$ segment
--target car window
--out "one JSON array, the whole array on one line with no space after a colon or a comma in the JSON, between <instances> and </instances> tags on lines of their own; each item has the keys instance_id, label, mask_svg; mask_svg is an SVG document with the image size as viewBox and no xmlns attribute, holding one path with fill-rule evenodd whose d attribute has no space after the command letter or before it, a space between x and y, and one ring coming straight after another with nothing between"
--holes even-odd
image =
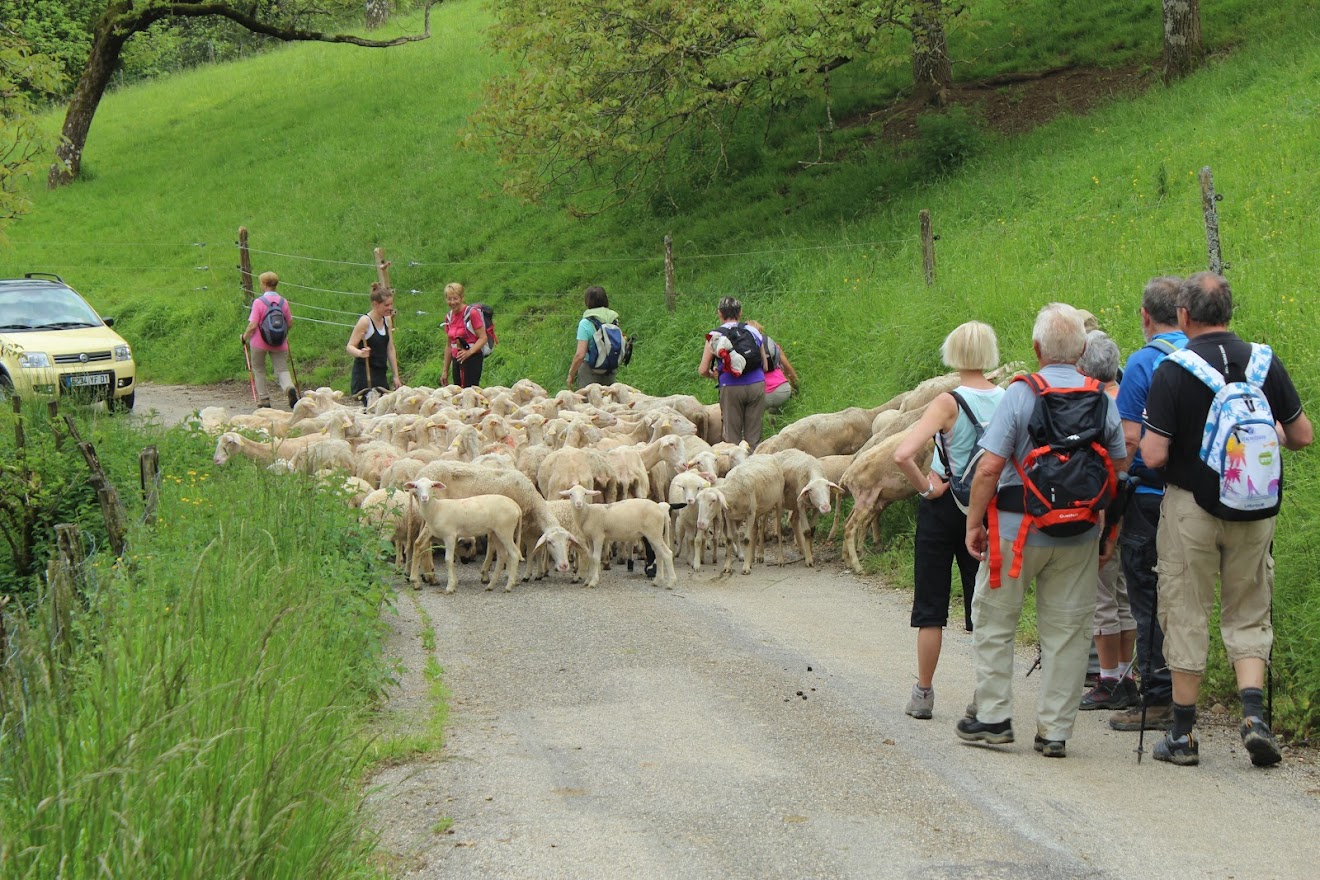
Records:
<instances>
[{"instance_id":1,"label":"car window","mask_svg":"<svg viewBox=\"0 0 1320 880\"><path fill-rule=\"evenodd\" d=\"M103 323L98 315L78 294L66 288L48 287L21 287L14 289L0 290L0 330L43 330L72 329L80 327L99 326Z\"/></svg>"}]
</instances>

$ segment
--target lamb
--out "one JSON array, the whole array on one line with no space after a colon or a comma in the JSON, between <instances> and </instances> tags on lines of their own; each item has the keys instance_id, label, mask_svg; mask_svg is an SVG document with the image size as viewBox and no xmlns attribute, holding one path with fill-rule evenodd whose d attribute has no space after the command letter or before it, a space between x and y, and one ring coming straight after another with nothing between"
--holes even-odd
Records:
<instances>
[{"instance_id":1,"label":"lamb","mask_svg":"<svg viewBox=\"0 0 1320 880\"><path fill-rule=\"evenodd\" d=\"M650 543L656 555L658 570L653 585L673 587L677 580L673 564L673 554L668 543L669 505L642 498L627 499L609 504L592 504L588 499L601 494L579 484L559 493L572 501L577 533L586 544L589 560L587 587L596 587L600 581L602 549L611 541L634 542L644 538Z\"/></svg>"},{"instance_id":2,"label":"lamb","mask_svg":"<svg viewBox=\"0 0 1320 880\"><path fill-rule=\"evenodd\" d=\"M698 528L704 530L712 525L717 511L723 510L726 522L725 529L731 550L735 543L741 542L743 549L743 575L750 574L752 560L760 538L759 521L767 513L774 512L777 518L783 506L784 474L779 462L772 456L758 454L752 456L732 470L722 484L698 492ZM733 556L732 552L726 552L724 574L731 573ZM783 559L781 542L781 564Z\"/></svg>"},{"instance_id":3,"label":"lamb","mask_svg":"<svg viewBox=\"0 0 1320 880\"><path fill-rule=\"evenodd\" d=\"M354 470L355 460L351 447L346 440L334 438L323 438L294 451L291 463L294 470L311 475L325 469L337 468L350 473Z\"/></svg>"},{"instance_id":4,"label":"lamb","mask_svg":"<svg viewBox=\"0 0 1320 880\"><path fill-rule=\"evenodd\" d=\"M267 441L255 441L236 432L226 432L219 437L213 458L215 465L222 466L235 454L241 454L262 464L270 464L276 457L291 460L298 451L316 442L328 439L324 434L306 435L302 437Z\"/></svg>"},{"instance_id":5,"label":"lamb","mask_svg":"<svg viewBox=\"0 0 1320 880\"><path fill-rule=\"evenodd\" d=\"M523 538L530 541L533 536L545 538L557 568L562 571L567 570L568 533L558 525L544 498L526 476L516 470L498 469L461 462L438 460L423 467L415 479L425 478L446 483L446 495L451 499L491 493L504 495L515 501L524 512ZM526 577L531 576L530 565Z\"/></svg>"},{"instance_id":6,"label":"lamb","mask_svg":"<svg viewBox=\"0 0 1320 880\"><path fill-rule=\"evenodd\" d=\"M412 547L424 531L419 508L414 498L404 489L375 489L362 499L359 518L363 524L376 529L381 539L390 541L395 549L395 565L407 567ZM433 578L434 566L432 556L427 552L420 560L416 560L426 577Z\"/></svg>"},{"instance_id":7,"label":"lamb","mask_svg":"<svg viewBox=\"0 0 1320 880\"><path fill-rule=\"evenodd\" d=\"M681 556L684 548L690 542L692 547L691 566L695 572L700 570L707 532L697 529L697 497L700 491L713 485L708 479L697 471L687 471L674 477L668 489L668 502L672 511L681 505L673 524L674 546L676 556Z\"/></svg>"},{"instance_id":8,"label":"lamb","mask_svg":"<svg viewBox=\"0 0 1320 880\"><path fill-rule=\"evenodd\" d=\"M859 553L861 546L863 530L877 518L889 504L915 494L907 478L894 463L894 452L908 432L904 431L892 435L874 447L858 455L843 476L842 485L854 498L854 508L845 522L843 548L846 562L858 574L863 573ZM928 440L916 456L917 467L924 471L928 468L933 454L933 440Z\"/></svg>"},{"instance_id":9,"label":"lamb","mask_svg":"<svg viewBox=\"0 0 1320 880\"><path fill-rule=\"evenodd\" d=\"M444 542L448 580L445 593L454 593L457 583L455 568L456 546L458 537L488 536L488 542L498 542L500 548L489 591L503 566L508 574L505 593L512 590L522 558L517 547L521 539L522 509L514 500L502 495L480 495L457 499L440 498L432 494L432 488L445 489L445 484L424 478L406 483L406 487L418 503L425 528L414 544L410 580L415 588L420 588L418 554L429 554L433 537Z\"/></svg>"},{"instance_id":10,"label":"lamb","mask_svg":"<svg viewBox=\"0 0 1320 880\"><path fill-rule=\"evenodd\" d=\"M779 462L784 474L784 505L790 509L796 543L808 568L814 566L811 537L807 532L808 514L813 510L822 516L828 514L832 507L832 491L842 492L841 487L827 478L819 460L799 450L791 449L778 452L773 455Z\"/></svg>"}]
</instances>

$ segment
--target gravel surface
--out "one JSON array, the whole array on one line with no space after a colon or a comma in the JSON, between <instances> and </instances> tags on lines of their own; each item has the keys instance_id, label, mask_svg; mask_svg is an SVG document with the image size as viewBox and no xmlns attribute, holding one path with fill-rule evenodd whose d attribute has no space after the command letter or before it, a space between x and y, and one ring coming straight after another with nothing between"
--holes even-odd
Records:
<instances>
[{"instance_id":1,"label":"gravel surface","mask_svg":"<svg viewBox=\"0 0 1320 880\"><path fill-rule=\"evenodd\" d=\"M143 382L137 387L134 418L140 421L155 420L166 426L177 424L193 412L209 406L225 406L232 413L249 413L255 409L249 384L234 382L203 386L171 385Z\"/></svg>"},{"instance_id":2,"label":"gravel surface","mask_svg":"<svg viewBox=\"0 0 1320 880\"><path fill-rule=\"evenodd\" d=\"M1178 768L1135 757L1137 734L1109 731L1105 712L1082 713L1065 760L1046 760L1032 750L1037 676L1023 678L1035 654L1020 655L1015 680L1016 744L997 748L962 744L952 730L972 692L970 637L958 628L946 632L933 721L917 721L902 714L914 679L915 636L907 625L910 597L842 571L829 554L817 568L756 566L748 578L680 568L680 586L666 591L617 566L594 591L560 578L518 586L512 594L482 591L474 565L461 567L459 592L445 596L437 586L401 594L390 651L407 670L387 712L396 724L425 713L419 606L431 618L451 700L445 747L432 759L382 770L371 783L370 802L391 872L397 877L604 878L849 878L1314 877L1320 783L1310 750L1288 749L1279 768L1253 769L1233 729L1211 717L1202 723L1201 767Z\"/></svg>"}]
</instances>

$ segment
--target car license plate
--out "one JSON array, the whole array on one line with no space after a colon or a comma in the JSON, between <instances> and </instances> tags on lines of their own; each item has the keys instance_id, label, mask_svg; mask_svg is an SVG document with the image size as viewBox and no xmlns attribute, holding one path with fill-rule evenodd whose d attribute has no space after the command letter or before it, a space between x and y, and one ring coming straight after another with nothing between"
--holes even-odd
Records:
<instances>
[{"instance_id":1,"label":"car license plate","mask_svg":"<svg viewBox=\"0 0 1320 880\"><path fill-rule=\"evenodd\" d=\"M105 373L88 373L86 374L75 374L67 377L68 387L83 387L108 385L110 381L109 375Z\"/></svg>"}]
</instances>

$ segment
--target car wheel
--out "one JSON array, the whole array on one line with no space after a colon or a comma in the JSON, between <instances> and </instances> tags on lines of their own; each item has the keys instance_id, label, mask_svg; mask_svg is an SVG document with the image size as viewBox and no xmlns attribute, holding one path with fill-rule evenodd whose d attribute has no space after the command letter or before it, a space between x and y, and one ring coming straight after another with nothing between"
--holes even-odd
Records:
<instances>
[{"instance_id":1,"label":"car wheel","mask_svg":"<svg viewBox=\"0 0 1320 880\"><path fill-rule=\"evenodd\" d=\"M15 397L13 384L8 375L0 372L0 404L6 404Z\"/></svg>"},{"instance_id":2,"label":"car wheel","mask_svg":"<svg viewBox=\"0 0 1320 880\"><path fill-rule=\"evenodd\" d=\"M130 412L134 409L135 403L135 390L126 396L115 398L111 398L109 402L109 409L113 412Z\"/></svg>"}]
</instances>

